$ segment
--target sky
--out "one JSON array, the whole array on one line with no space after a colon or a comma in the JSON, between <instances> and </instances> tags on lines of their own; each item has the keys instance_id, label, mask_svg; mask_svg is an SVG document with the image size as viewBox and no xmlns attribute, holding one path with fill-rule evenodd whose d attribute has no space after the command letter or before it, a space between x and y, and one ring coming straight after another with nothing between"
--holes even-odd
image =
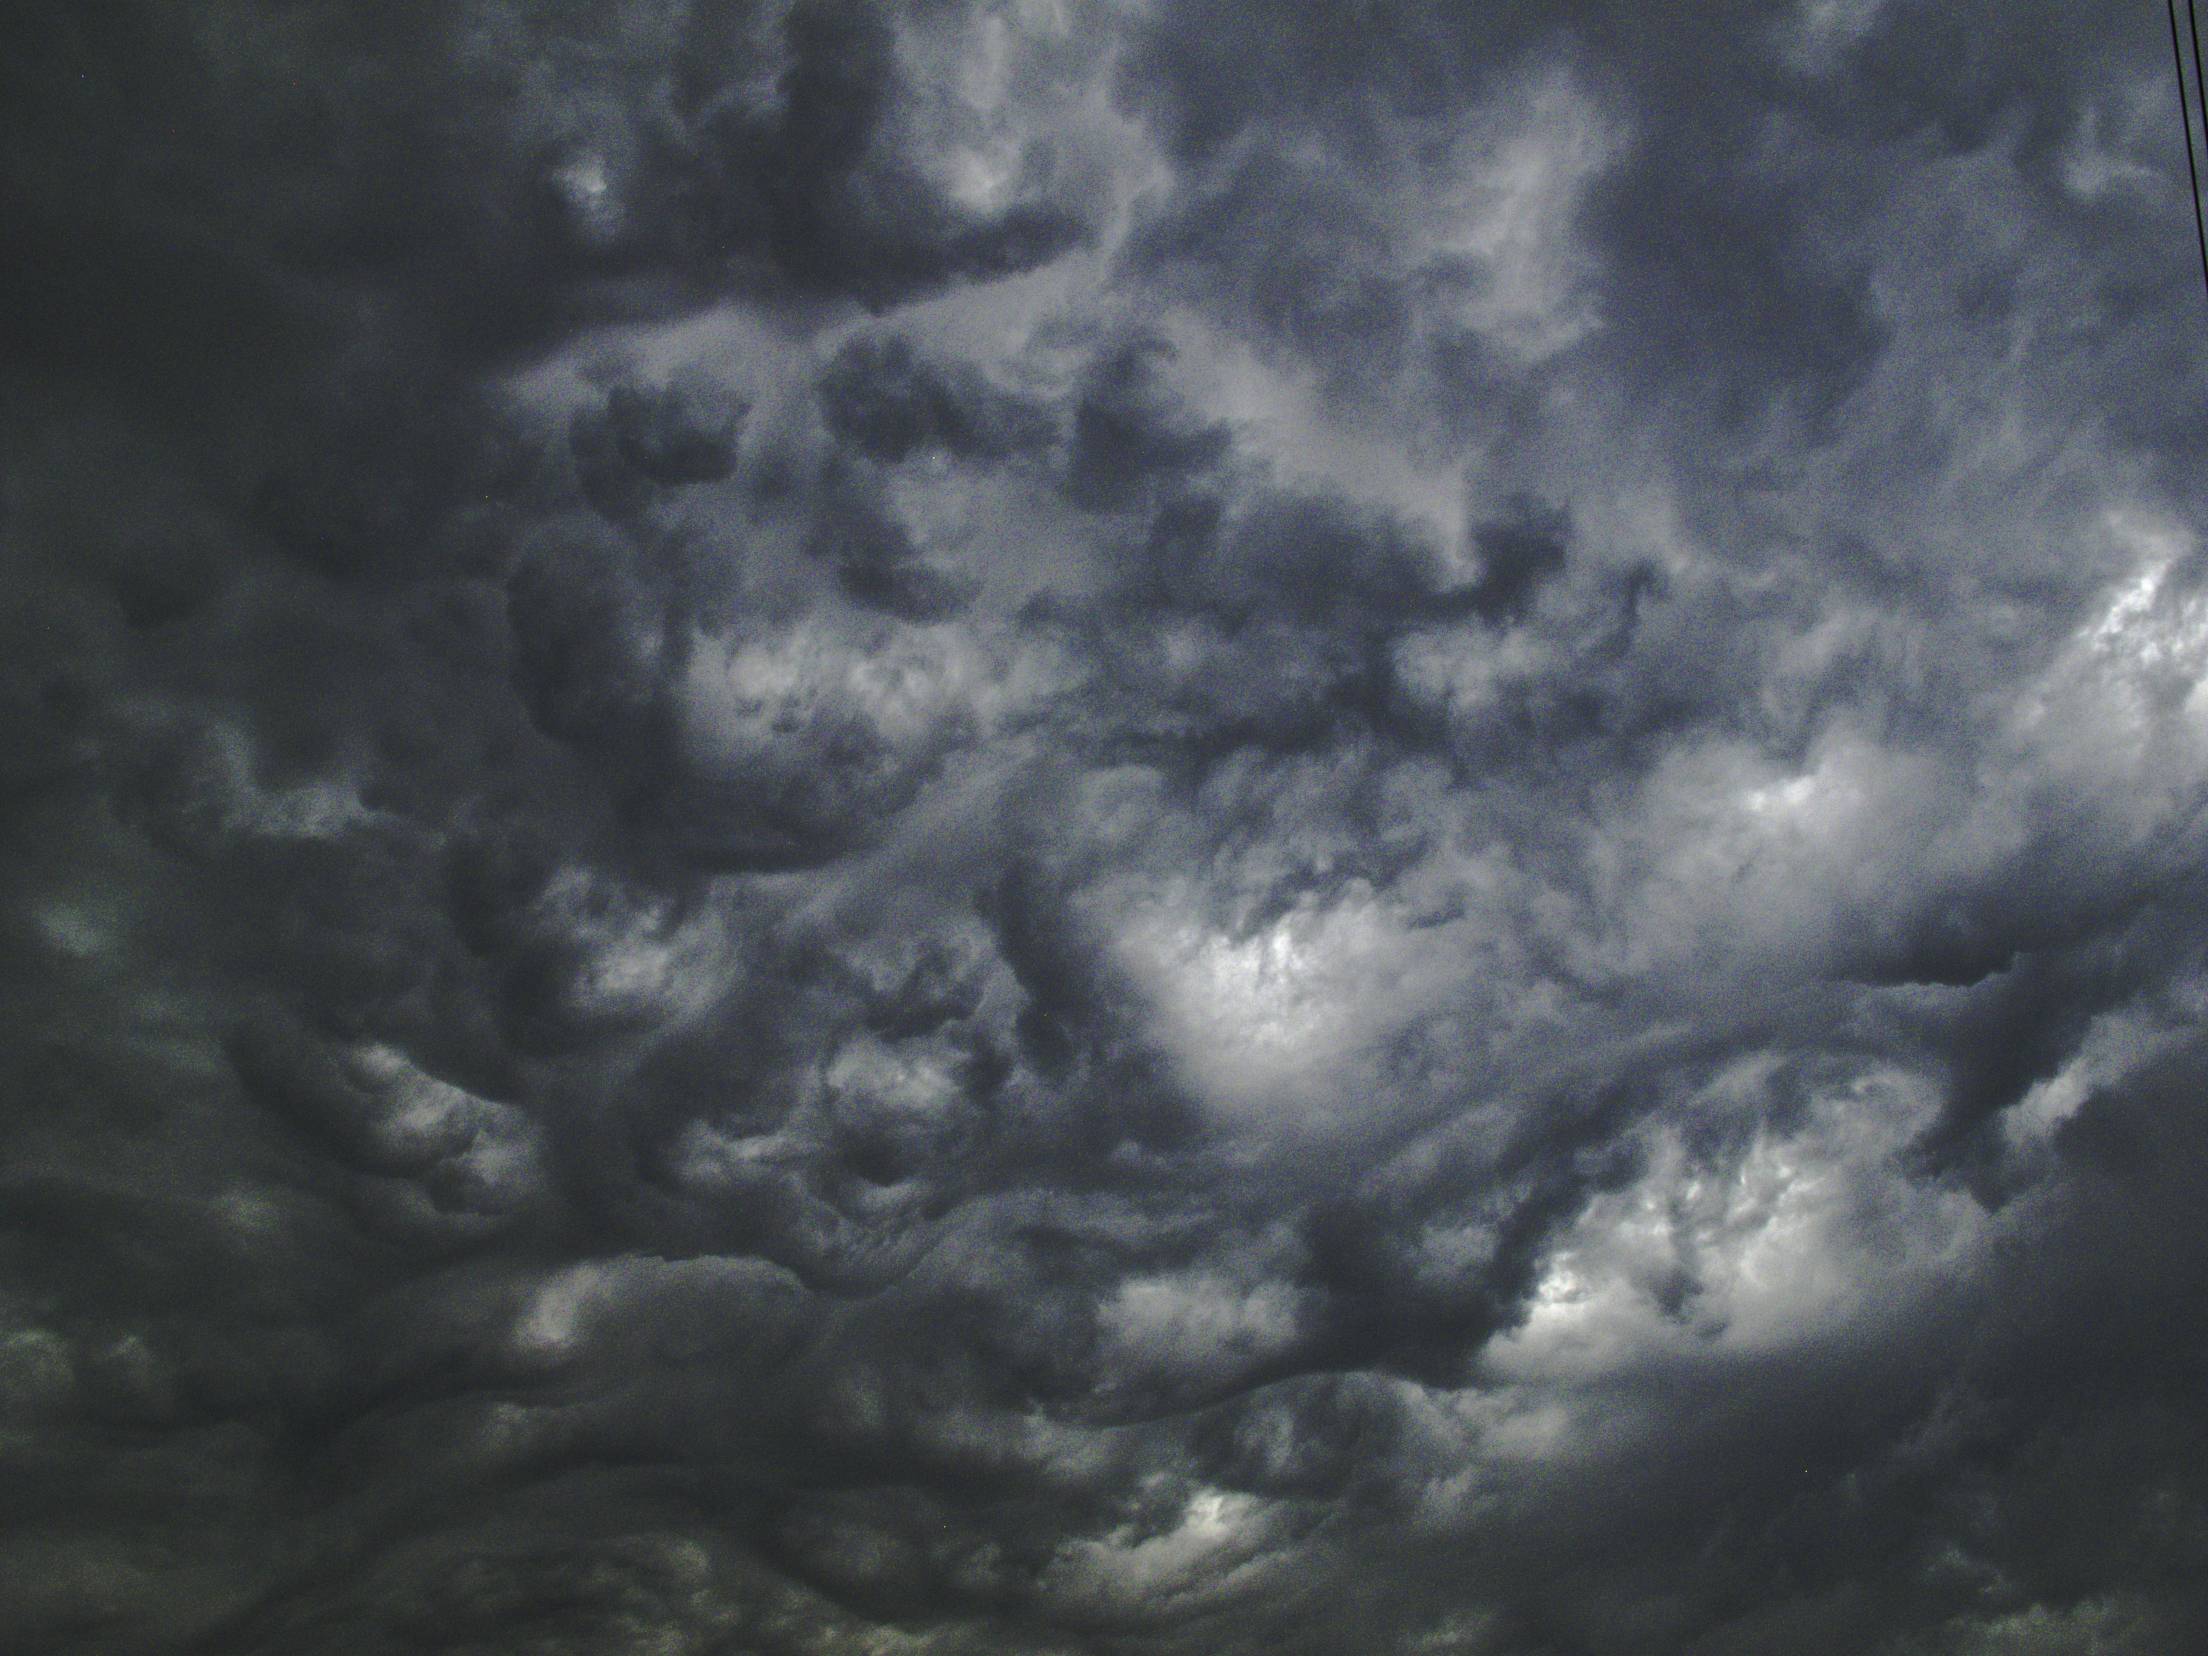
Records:
<instances>
[{"instance_id":1,"label":"sky","mask_svg":"<svg viewBox=\"0 0 2208 1656\"><path fill-rule=\"evenodd\" d=\"M0 1648L58 1656L2166 1656L2208 1640L2208 327L2165 10L2151 0L1329 0L387 0L118 0L0 11Z\"/></svg>"}]
</instances>

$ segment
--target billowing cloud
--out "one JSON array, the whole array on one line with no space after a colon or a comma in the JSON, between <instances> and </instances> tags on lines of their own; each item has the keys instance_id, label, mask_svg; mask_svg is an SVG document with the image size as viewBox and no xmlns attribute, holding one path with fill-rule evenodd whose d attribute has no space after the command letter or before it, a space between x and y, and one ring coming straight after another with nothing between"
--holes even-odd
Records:
<instances>
[{"instance_id":1,"label":"billowing cloud","mask_svg":"<svg viewBox=\"0 0 2208 1656\"><path fill-rule=\"evenodd\" d=\"M0 1515L0 1647L59 1652L1294 1653L2173 1652L2208 1638L2208 1421L2203 1415L2208 620L2202 318L2162 17L2031 1L1256 8L1197 0L634 0L357 9L233 3L62 8L17 20L0 61L0 835Z\"/></svg>"}]
</instances>

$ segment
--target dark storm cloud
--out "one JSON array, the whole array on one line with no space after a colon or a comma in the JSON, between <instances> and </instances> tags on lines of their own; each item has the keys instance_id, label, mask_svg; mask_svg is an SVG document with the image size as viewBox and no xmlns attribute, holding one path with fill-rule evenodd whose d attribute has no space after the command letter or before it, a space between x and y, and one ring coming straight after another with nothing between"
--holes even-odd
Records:
<instances>
[{"instance_id":1,"label":"dark storm cloud","mask_svg":"<svg viewBox=\"0 0 2208 1656\"><path fill-rule=\"evenodd\" d=\"M824 418L837 435L876 460L896 462L935 446L963 458L989 459L1047 445L1052 435L1048 409L991 385L983 374L965 364L932 362L920 356L903 336L864 334L842 347L821 377L819 389Z\"/></svg>"},{"instance_id":2,"label":"dark storm cloud","mask_svg":"<svg viewBox=\"0 0 2208 1656\"><path fill-rule=\"evenodd\" d=\"M2203 1363L2201 807L2208 794L2208 616L2199 537L2203 347L2160 17L2044 5L1330 7L485 1L450 7L93 6L9 19L0 267L0 855L0 1645L61 1651L1763 1652L2173 1651L2208 1627Z\"/></svg>"}]
</instances>

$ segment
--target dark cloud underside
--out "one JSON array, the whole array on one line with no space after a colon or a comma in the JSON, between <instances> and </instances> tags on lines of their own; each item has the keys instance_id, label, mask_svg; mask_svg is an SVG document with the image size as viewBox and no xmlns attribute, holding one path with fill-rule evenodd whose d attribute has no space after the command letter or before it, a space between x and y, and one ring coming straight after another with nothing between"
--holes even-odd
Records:
<instances>
[{"instance_id":1,"label":"dark cloud underside","mask_svg":"<svg viewBox=\"0 0 2208 1656\"><path fill-rule=\"evenodd\" d=\"M1058 0L116 4L6 8L0 96L0 1647L58 1653L651 1652L656 1656L2107 1652L2154 1656L2208 1642L2208 1197L2208 816L2207 350L2162 15L2147 4L1246 5Z\"/></svg>"}]
</instances>

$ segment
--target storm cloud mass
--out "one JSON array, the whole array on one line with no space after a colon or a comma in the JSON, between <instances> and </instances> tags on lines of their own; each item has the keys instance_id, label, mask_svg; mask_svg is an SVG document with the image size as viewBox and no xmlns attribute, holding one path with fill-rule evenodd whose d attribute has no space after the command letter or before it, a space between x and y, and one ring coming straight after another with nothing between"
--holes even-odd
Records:
<instances>
[{"instance_id":1,"label":"storm cloud mass","mask_svg":"<svg viewBox=\"0 0 2208 1656\"><path fill-rule=\"evenodd\" d=\"M56 1656L629 1652L666 1656L1482 1656L2173 1652L2208 1648L2208 342L2162 9L2053 0L1254 4L1247 0L192 0L107 0L0 12L0 1644Z\"/></svg>"}]
</instances>

